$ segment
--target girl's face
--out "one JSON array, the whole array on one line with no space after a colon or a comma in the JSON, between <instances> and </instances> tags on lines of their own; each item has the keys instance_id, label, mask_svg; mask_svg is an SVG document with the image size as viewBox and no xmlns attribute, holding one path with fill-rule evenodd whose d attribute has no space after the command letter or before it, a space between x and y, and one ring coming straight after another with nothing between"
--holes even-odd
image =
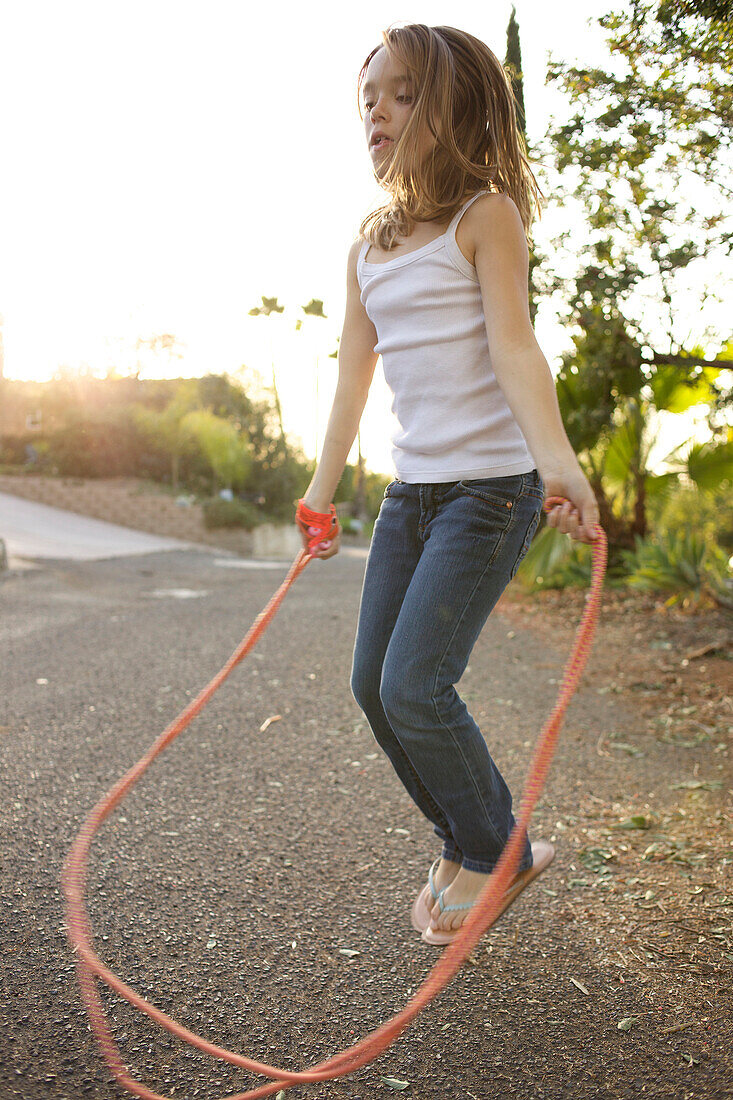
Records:
<instances>
[{"instance_id":1,"label":"girl's face","mask_svg":"<svg viewBox=\"0 0 733 1100\"><path fill-rule=\"evenodd\" d=\"M413 108L413 98L409 93L406 75L399 62L393 62L385 48L381 47L370 61L362 88L365 134L376 173L380 175L380 166L384 166L397 139L401 136ZM421 153L426 153L434 140L430 134L421 142Z\"/></svg>"}]
</instances>

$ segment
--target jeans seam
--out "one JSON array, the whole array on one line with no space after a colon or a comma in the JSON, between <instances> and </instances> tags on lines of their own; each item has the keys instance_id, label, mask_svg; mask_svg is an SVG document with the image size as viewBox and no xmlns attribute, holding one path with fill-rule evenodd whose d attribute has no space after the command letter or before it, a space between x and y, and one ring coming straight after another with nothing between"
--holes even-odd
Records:
<instances>
[{"instance_id":1,"label":"jeans seam","mask_svg":"<svg viewBox=\"0 0 733 1100\"><path fill-rule=\"evenodd\" d=\"M406 760L409 767L423 792L426 797L426 801L431 805L437 817L441 818L440 825L445 828L450 837L452 836L449 822L443 810L437 803L420 777L408 755L397 738L395 738Z\"/></svg>"},{"instance_id":2,"label":"jeans seam","mask_svg":"<svg viewBox=\"0 0 733 1100\"><path fill-rule=\"evenodd\" d=\"M528 552L539 524L541 509L537 509L530 520L523 540L515 562L512 568L510 579L513 579L521 563Z\"/></svg>"}]
</instances>

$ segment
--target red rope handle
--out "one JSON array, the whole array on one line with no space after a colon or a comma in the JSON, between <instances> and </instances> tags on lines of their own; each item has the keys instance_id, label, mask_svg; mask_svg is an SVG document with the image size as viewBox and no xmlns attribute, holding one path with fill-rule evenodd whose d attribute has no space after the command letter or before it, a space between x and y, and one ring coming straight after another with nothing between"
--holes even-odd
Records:
<instances>
[{"instance_id":1,"label":"red rope handle","mask_svg":"<svg viewBox=\"0 0 733 1100\"><path fill-rule=\"evenodd\" d=\"M316 512L307 507L302 497L298 502L296 512L296 521L301 530L308 536L309 554L313 552L322 541L334 538L338 532L339 526L335 506L331 502L328 514Z\"/></svg>"},{"instance_id":2,"label":"red rope handle","mask_svg":"<svg viewBox=\"0 0 733 1100\"><path fill-rule=\"evenodd\" d=\"M372 1061L395 1040L413 1018L447 985L476 945L482 934L493 922L522 857L529 820L545 782L564 716L588 656L599 610L602 586L607 560L607 538L599 524L593 550L590 591L554 709L544 726L532 759L515 826L490 877L455 939L446 946L424 981L402 1011L349 1048L307 1070L295 1072L277 1068L216 1046L184 1027L147 1002L104 965L92 948L92 934L84 899L88 852L95 833L156 757L188 726L236 665L251 650L271 620L290 586L312 558L309 552L301 549L283 582L229 660L204 689L164 731L147 752L95 806L76 837L63 867L62 884L66 899L67 934L76 957L79 984L94 1035L108 1065L120 1085L142 1100L169 1100L132 1078L111 1035L97 986L99 979L169 1032L218 1059L273 1079L247 1092L230 1095L226 1100L254 1100L294 1084L309 1083L343 1076ZM549 496L543 504L546 512L566 498Z\"/></svg>"}]
</instances>

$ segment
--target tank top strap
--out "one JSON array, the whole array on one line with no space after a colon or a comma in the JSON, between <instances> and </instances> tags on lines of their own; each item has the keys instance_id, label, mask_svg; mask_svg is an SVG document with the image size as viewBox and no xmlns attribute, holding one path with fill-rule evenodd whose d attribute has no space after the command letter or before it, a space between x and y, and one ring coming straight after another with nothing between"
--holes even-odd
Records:
<instances>
[{"instance_id":1,"label":"tank top strap","mask_svg":"<svg viewBox=\"0 0 733 1100\"><path fill-rule=\"evenodd\" d=\"M362 241L357 257L356 272L358 284L361 288L363 276L363 265L365 257L370 245L369 241L366 239Z\"/></svg>"},{"instance_id":2,"label":"tank top strap","mask_svg":"<svg viewBox=\"0 0 733 1100\"><path fill-rule=\"evenodd\" d=\"M485 188L471 196L459 209L453 217L445 234L455 240L455 233L459 222L463 214L473 202L481 196L490 192L490 188Z\"/></svg>"}]
</instances>

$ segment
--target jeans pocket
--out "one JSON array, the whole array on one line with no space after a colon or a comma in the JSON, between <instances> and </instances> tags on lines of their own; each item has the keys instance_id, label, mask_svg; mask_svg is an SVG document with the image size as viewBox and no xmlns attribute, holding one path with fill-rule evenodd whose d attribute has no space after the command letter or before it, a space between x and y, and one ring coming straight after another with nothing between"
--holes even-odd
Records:
<instances>
[{"instance_id":1,"label":"jeans pocket","mask_svg":"<svg viewBox=\"0 0 733 1100\"><path fill-rule=\"evenodd\" d=\"M509 518L520 496L522 489L522 475L509 475L501 477L492 477L459 481L457 485L459 491L465 495L473 497L484 502L496 511L496 513Z\"/></svg>"},{"instance_id":2,"label":"jeans pocket","mask_svg":"<svg viewBox=\"0 0 733 1100\"><path fill-rule=\"evenodd\" d=\"M545 484L539 473L535 467L532 471L523 475L524 485L524 496L543 501L545 496Z\"/></svg>"}]
</instances>

